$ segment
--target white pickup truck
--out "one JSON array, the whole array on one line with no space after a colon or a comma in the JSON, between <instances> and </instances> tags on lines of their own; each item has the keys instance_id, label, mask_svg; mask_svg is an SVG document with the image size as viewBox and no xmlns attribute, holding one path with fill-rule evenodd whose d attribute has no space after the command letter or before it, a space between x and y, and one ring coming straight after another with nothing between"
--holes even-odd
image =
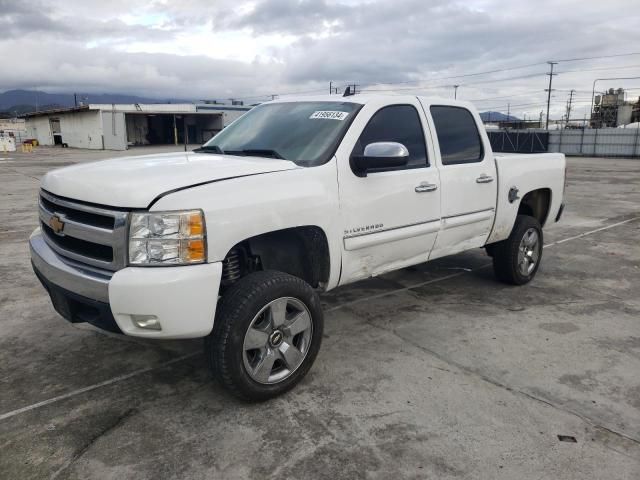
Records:
<instances>
[{"instance_id":1,"label":"white pickup truck","mask_svg":"<svg viewBox=\"0 0 640 480\"><path fill-rule=\"evenodd\" d=\"M290 389L308 372L318 352L322 338L323 314L318 294L349 283L473 248L484 247L492 258L497 279L516 285L528 283L539 269L543 245L542 227L558 220L562 214L565 179L565 160L563 154L494 155L480 118L470 103L410 96L309 97L273 101L254 108L194 152L159 154L79 164L49 172L42 180L39 201L40 226L29 239L33 266L58 312L70 322L87 322L108 330L134 336L162 339L206 337L205 351L215 377L234 394L248 400L264 400Z\"/></svg>"}]
</instances>

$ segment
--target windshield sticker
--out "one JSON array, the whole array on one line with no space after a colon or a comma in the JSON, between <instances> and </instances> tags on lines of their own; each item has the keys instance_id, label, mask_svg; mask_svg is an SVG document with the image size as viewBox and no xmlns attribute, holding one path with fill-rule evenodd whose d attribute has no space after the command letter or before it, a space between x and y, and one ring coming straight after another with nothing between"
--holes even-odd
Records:
<instances>
[{"instance_id":1,"label":"windshield sticker","mask_svg":"<svg viewBox=\"0 0 640 480\"><path fill-rule=\"evenodd\" d=\"M335 111L316 111L308 118L313 119L329 119L342 121L347 118L349 112Z\"/></svg>"}]
</instances>

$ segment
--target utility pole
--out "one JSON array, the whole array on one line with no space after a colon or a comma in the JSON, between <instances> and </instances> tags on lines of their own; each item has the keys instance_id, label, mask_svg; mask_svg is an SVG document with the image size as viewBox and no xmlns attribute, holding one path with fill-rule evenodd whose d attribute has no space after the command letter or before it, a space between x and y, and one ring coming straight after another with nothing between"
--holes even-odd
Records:
<instances>
[{"instance_id":1,"label":"utility pole","mask_svg":"<svg viewBox=\"0 0 640 480\"><path fill-rule=\"evenodd\" d=\"M331 95L333 92L332 81L330 81L329 86L329 94Z\"/></svg>"},{"instance_id":2,"label":"utility pole","mask_svg":"<svg viewBox=\"0 0 640 480\"><path fill-rule=\"evenodd\" d=\"M74 93L74 104L76 108L78 106L77 99L77 93Z\"/></svg>"},{"instance_id":3,"label":"utility pole","mask_svg":"<svg viewBox=\"0 0 640 480\"><path fill-rule=\"evenodd\" d=\"M559 62L548 61L550 62L546 62L550 65L550 73L546 74L549 75L549 86L547 90L548 94L547 105L546 126L547 131L548 130L549 124L550 99L551 98L552 86L552 79L554 75L558 75L553 73L554 65L555 65Z\"/></svg>"},{"instance_id":4,"label":"utility pole","mask_svg":"<svg viewBox=\"0 0 640 480\"><path fill-rule=\"evenodd\" d=\"M568 102L567 111L567 125L570 120L570 116L572 107L572 101L573 95L575 92L574 88L573 90L572 88L570 91L570 97Z\"/></svg>"},{"instance_id":5,"label":"utility pole","mask_svg":"<svg viewBox=\"0 0 640 480\"><path fill-rule=\"evenodd\" d=\"M507 122L511 121L510 120L510 103L509 101L507 108Z\"/></svg>"},{"instance_id":6,"label":"utility pole","mask_svg":"<svg viewBox=\"0 0 640 480\"><path fill-rule=\"evenodd\" d=\"M459 85L453 85L454 89L454 99L457 99L457 91L459 87Z\"/></svg>"}]
</instances>

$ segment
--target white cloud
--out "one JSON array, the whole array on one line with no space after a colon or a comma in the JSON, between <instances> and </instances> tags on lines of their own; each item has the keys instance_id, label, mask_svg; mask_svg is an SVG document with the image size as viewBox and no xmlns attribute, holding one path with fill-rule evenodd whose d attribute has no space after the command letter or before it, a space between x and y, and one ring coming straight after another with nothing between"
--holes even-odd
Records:
<instances>
[{"instance_id":1,"label":"white cloud","mask_svg":"<svg viewBox=\"0 0 640 480\"><path fill-rule=\"evenodd\" d=\"M293 91L326 90L330 81L365 85L381 82L419 82L410 84L369 87L410 92L407 88L417 85L416 93L452 96L454 83L459 84L458 97L470 99L492 99L478 102L479 107L505 111L509 101L515 114L537 115L545 102L546 65L474 77L443 79L450 76L542 62L550 59L584 57L632 51L634 45L640 45L640 14L624 1L517 1L479 0L459 2L443 0L361 0L278 0L262 1L158 0L146 2L69 0L64 2L18 2L0 0L0 56L28 61L12 61L11 68L0 71L0 90L19 88L38 88L49 91L117 92L160 97L221 98L264 95ZM556 69L562 71L605 67L609 69L561 74L554 78L554 114L561 114L570 88L578 90L575 112L582 112L589 103L591 83L597 77L640 76L640 56L562 63ZM614 82L605 86L640 86L639 81ZM626 13L612 21L612 11Z\"/></svg>"}]
</instances>

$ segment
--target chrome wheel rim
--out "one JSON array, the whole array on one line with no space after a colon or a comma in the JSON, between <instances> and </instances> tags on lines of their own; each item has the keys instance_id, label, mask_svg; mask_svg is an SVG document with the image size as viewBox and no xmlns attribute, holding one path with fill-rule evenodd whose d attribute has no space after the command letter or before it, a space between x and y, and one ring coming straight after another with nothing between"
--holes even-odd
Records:
<instances>
[{"instance_id":1,"label":"chrome wheel rim","mask_svg":"<svg viewBox=\"0 0 640 480\"><path fill-rule=\"evenodd\" d=\"M520 274L524 276L529 276L535 269L539 259L541 250L540 237L537 230L534 228L529 228L524 234L519 246L518 255L518 269Z\"/></svg>"},{"instance_id":2,"label":"chrome wheel rim","mask_svg":"<svg viewBox=\"0 0 640 480\"><path fill-rule=\"evenodd\" d=\"M243 361L246 372L255 381L262 384L272 384L280 382L292 375L302 364L310 348L313 330L313 325L310 312L303 302L295 298L289 297L283 297L272 301L262 308L253 319L245 335L243 345Z\"/></svg>"}]
</instances>

